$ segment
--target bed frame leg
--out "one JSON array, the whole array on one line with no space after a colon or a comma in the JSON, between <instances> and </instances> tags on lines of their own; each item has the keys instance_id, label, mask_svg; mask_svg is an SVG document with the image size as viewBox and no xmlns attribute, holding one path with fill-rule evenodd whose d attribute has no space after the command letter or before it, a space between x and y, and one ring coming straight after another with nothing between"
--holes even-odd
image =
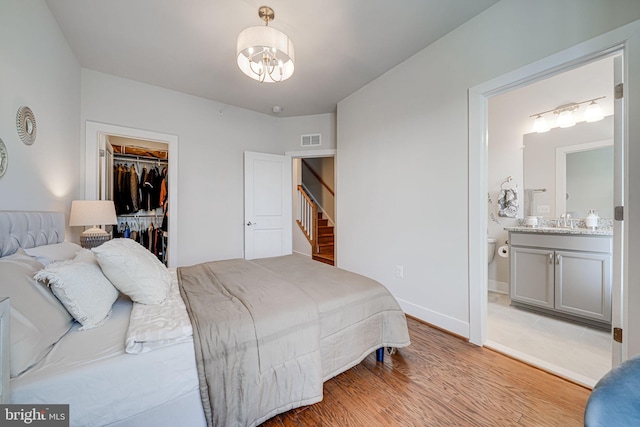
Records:
<instances>
[{"instance_id":1,"label":"bed frame leg","mask_svg":"<svg viewBox=\"0 0 640 427\"><path fill-rule=\"evenodd\" d=\"M381 363L384 362L384 347L382 347L376 350L376 361Z\"/></svg>"}]
</instances>

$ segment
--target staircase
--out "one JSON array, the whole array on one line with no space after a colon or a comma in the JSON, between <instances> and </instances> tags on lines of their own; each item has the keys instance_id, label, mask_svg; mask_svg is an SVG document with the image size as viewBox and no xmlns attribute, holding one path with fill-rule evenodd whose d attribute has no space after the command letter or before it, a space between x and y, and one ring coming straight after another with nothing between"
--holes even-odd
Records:
<instances>
[{"instance_id":1,"label":"staircase","mask_svg":"<svg viewBox=\"0 0 640 427\"><path fill-rule=\"evenodd\" d=\"M328 224L328 219L324 219L321 212L317 212L317 217L317 252L313 250L312 259L331 265L335 265L334 250L335 237L334 236L334 227Z\"/></svg>"},{"instance_id":2,"label":"staircase","mask_svg":"<svg viewBox=\"0 0 640 427\"><path fill-rule=\"evenodd\" d=\"M297 222L309 242L311 246L312 259L331 265L335 265L334 246L335 242L334 231L334 227L330 225L328 219L323 218L323 215L318 206L305 191L300 184L298 190Z\"/></svg>"}]
</instances>

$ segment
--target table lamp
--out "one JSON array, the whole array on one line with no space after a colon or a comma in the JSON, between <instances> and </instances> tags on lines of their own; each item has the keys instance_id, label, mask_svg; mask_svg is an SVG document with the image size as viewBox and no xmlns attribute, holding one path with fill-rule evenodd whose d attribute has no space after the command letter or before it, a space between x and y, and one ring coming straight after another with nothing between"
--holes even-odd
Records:
<instances>
[{"instance_id":1,"label":"table lamp","mask_svg":"<svg viewBox=\"0 0 640 427\"><path fill-rule=\"evenodd\" d=\"M91 248L96 247L110 239L111 235L97 226L102 225L111 225L118 224L113 201L107 200L74 200L72 202L69 222L69 226L89 226L93 227L83 231L80 236L80 243L83 248Z\"/></svg>"}]
</instances>

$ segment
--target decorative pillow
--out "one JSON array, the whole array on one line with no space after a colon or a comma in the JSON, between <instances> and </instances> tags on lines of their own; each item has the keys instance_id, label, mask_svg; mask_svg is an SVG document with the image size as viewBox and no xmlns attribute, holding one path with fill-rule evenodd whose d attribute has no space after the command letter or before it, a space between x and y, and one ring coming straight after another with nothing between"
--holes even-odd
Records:
<instances>
[{"instance_id":1,"label":"decorative pillow","mask_svg":"<svg viewBox=\"0 0 640 427\"><path fill-rule=\"evenodd\" d=\"M92 252L86 249L81 249L73 260L52 263L36 274L35 279L42 281L47 281L52 291L69 312L82 326L83 330L90 329L100 325L106 320L111 311L112 306L119 294L102 272Z\"/></svg>"},{"instance_id":2,"label":"decorative pillow","mask_svg":"<svg viewBox=\"0 0 640 427\"><path fill-rule=\"evenodd\" d=\"M31 366L37 363L48 353L50 349L71 327L73 323L73 319L59 301L53 296L51 292L33 279L34 274L44 266L21 249L14 254L0 259L0 296L9 297L11 306L11 324L10 328L11 354L10 369L11 377L15 377Z\"/></svg>"},{"instance_id":3,"label":"decorative pillow","mask_svg":"<svg viewBox=\"0 0 640 427\"><path fill-rule=\"evenodd\" d=\"M167 297L170 285L170 275L166 267L150 252L134 240L123 238L117 238L109 241L97 247L92 249L104 273L114 286L123 293L129 296L133 301L144 304L159 304Z\"/></svg>"},{"instance_id":4,"label":"decorative pillow","mask_svg":"<svg viewBox=\"0 0 640 427\"><path fill-rule=\"evenodd\" d=\"M61 243L46 245L25 249L25 252L32 257L34 257L45 266L46 266L52 262L68 260L73 259L78 251L82 248L77 244L70 242L63 242Z\"/></svg>"}]
</instances>

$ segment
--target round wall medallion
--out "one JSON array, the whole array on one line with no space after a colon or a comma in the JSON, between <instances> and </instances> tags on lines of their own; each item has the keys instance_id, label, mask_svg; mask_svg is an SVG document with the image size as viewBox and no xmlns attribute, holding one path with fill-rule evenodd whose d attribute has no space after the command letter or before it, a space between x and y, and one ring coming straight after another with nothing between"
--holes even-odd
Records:
<instances>
[{"instance_id":1,"label":"round wall medallion","mask_svg":"<svg viewBox=\"0 0 640 427\"><path fill-rule=\"evenodd\" d=\"M30 145L35 141L37 131L35 118L30 108L25 106L21 106L18 110L16 118L16 123L19 136L23 143Z\"/></svg>"},{"instance_id":2,"label":"round wall medallion","mask_svg":"<svg viewBox=\"0 0 640 427\"><path fill-rule=\"evenodd\" d=\"M4 175L7 169L8 163L8 153L5 145L4 143L0 138L0 178Z\"/></svg>"}]
</instances>

